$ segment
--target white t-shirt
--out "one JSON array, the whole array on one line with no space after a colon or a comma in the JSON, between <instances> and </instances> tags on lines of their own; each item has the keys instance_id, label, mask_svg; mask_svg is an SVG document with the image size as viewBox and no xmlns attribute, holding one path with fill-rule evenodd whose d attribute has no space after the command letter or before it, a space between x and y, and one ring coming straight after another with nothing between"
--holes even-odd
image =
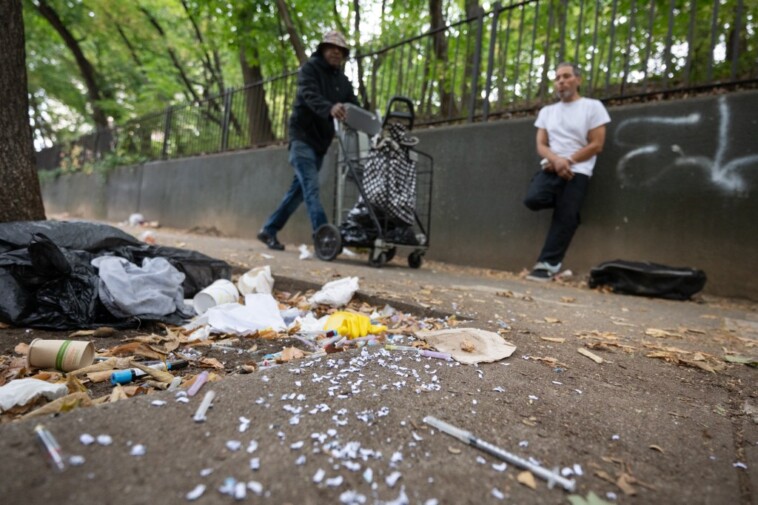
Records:
<instances>
[{"instance_id":1,"label":"white t-shirt","mask_svg":"<svg viewBox=\"0 0 758 505\"><path fill-rule=\"evenodd\" d=\"M568 103L560 101L541 109L535 122L536 128L542 128L547 131L549 147L553 152L562 157L568 157L588 144L587 136L589 131L610 122L610 118L605 108L600 101L583 97ZM584 174L591 177L596 159L596 155L589 159L571 166L573 172Z\"/></svg>"}]
</instances>

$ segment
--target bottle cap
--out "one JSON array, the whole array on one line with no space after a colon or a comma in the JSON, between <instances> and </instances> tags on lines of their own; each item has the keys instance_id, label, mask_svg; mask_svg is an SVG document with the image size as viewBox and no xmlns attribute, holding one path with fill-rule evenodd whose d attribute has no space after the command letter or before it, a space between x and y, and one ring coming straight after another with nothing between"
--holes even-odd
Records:
<instances>
[{"instance_id":1,"label":"bottle cap","mask_svg":"<svg viewBox=\"0 0 758 505\"><path fill-rule=\"evenodd\" d=\"M111 375L111 382L113 386L120 384L127 384L134 379L134 375L131 369L125 370L114 370Z\"/></svg>"}]
</instances>

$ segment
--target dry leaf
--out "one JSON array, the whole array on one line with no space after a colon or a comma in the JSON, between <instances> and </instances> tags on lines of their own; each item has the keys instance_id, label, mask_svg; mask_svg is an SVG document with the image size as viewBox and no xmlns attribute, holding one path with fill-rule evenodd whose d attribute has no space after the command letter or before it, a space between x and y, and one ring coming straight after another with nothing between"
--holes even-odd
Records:
<instances>
[{"instance_id":1,"label":"dry leaf","mask_svg":"<svg viewBox=\"0 0 758 505\"><path fill-rule=\"evenodd\" d=\"M631 485L636 483L636 479L632 476L626 473L621 473L615 484L628 496L633 496L637 494L636 489Z\"/></svg>"},{"instance_id":2,"label":"dry leaf","mask_svg":"<svg viewBox=\"0 0 758 505\"><path fill-rule=\"evenodd\" d=\"M282 350L281 355L276 361L281 363L285 363L296 359L300 359L304 357L305 353L301 350L295 347L287 347Z\"/></svg>"},{"instance_id":3,"label":"dry leaf","mask_svg":"<svg viewBox=\"0 0 758 505\"><path fill-rule=\"evenodd\" d=\"M95 329L92 335L95 338L109 338L114 336L119 332L115 328L109 327L100 327Z\"/></svg>"},{"instance_id":4,"label":"dry leaf","mask_svg":"<svg viewBox=\"0 0 758 505\"><path fill-rule=\"evenodd\" d=\"M139 342L132 342L120 345L110 349L105 355L110 356L138 355L152 359L162 361L165 357L165 353L160 353L155 351L144 344Z\"/></svg>"},{"instance_id":5,"label":"dry leaf","mask_svg":"<svg viewBox=\"0 0 758 505\"><path fill-rule=\"evenodd\" d=\"M67 412L75 409L79 407L84 407L92 405L92 401L87 393L83 392L76 392L57 399L23 416L21 419L26 419L32 417L42 416L56 413Z\"/></svg>"},{"instance_id":6,"label":"dry leaf","mask_svg":"<svg viewBox=\"0 0 758 505\"><path fill-rule=\"evenodd\" d=\"M14 349L15 353L20 355L24 355L24 356L28 355L29 344L22 342L17 345Z\"/></svg>"},{"instance_id":7,"label":"dry leaf","mask_svg":"<svg viewBox=\"0 0 758 505\"><path fill-rule=\"evenodd\" d=\"M648 328L645 332L646 335L657 338L682 338L681 334L661 329L653 328Z\"/></svg>"},{"instance_id":8,"label":"dry leaf","mask_svg":"<svg viewBox=\"0 0 758 505\"><path fill-rule=\"evenodd\" d=\"M129 398L121 385L116 385L113 389L110 396L108 402L113 403L122 400Z\"/></svg>"},{"instance_id":9,"label":"dry leaf","mask_svg":"<svg viewBox=\"0 0 758 505\"><path fill-rule=\"evenodd\" d=\"M653 450L655 450L661 453L665 453L663 449L660 446L656 445L650 445L649 448Z\"/></svg>"},{"instance_id":10,"label":"dry leaf","mask_svg":"<svg viewBox=\"0 0 758 505\"><path fill-rule=\"evenodd\" d=\"M205 357L196 362L199 366L208 368L212 368L222 370L226 367L217 359Z\"/></svg>"},{"instance_id":11,"label":"dry leaf","mask_svg":"<svg viewBox=\"0 0 758 505\"><path fill-rule=\"evenodd\" d=\"M591 359L597 363L600 364L604 362L605 360L599 356L593 353L586 349L582 348L578 348L577 351L581 354Z\"/></svg>"},{"instance_id":12,"label":"dry leaf","mask_svg":"<svg viewBox=\"0 0 758 505\"><path fill-rule=\"evenodd\" d=\"M135 362L131 364L132 366L141 370L153 378L160 382L164 382L169 383L173 381L174 377L171 373L163 370L159 370L145 366L139 363Z\"/></svg>"},{"instance_id":13,"label":"dry leaf","mask_svg":"<svg viewBox=\"0 0 758 505\"><path fill-rule=\"evenodd\" d=\"M66 385L68 389L69 393L84 392L88 390L77 377L72 375L68 375L66 381Z\"/></svg>"},{"instance_id":14,"label":"dry leaf","mask_svg":"<svg viewBox=\"0 0 758 505\"><path fill-rule=\"evenodd\" d=\"M536 489L536 482L534 477L532 473L528 471L521 471L517 476L517 481L522 484L534 490Z\"/></svg>"},{"instance_id":15,"label":"dry leaf","mask_svg":"<svg viewBox=\"0 0 758 505\"><path fill-rule=\"evenodd\" d=\"M558 324L562 322L559 319L551 317L544 317L544 321L550 324Z\"/></svg>"},{"instance_id":16,"label":"dry leaf","mask_svg":"<svg viewBox=\"0 0 758 505\"><path fill-rule=\"evenodd\" d=\"M557 343L563 343L565 342L565 338L553 337L546 337L542 336L541 339L547 341Z\"/></svg>"},{"instance_id":17,"label":"dry leaf","mask_svg":"<svg viewBox=\"0 0 758 505\"><path fill-rule=\"evenodd\" d=\"M571 297L565 296L560 298L561 302L566 303L573 303L577 300L573 297Z\"/></svg>"},{"instance_id":18,"label":"dry leaf","mask_svg":"<svg viewBox=\"0 0 758 505\"><path fill-rule=\"evenodd\" d=\"M96 330L79 330L69 335L69 338L78 337L83 337L90 336L94 335L95 331Z\"/></svg>"}]
</instances>

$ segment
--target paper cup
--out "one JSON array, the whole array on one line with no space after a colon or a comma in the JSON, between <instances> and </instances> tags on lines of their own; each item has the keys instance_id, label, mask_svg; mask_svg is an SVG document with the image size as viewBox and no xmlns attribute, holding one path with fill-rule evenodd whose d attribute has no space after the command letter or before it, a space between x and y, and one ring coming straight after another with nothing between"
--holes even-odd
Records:
<instances>
[{"instance_id":1,"label":"paper cup","mask_svg":"<svg viewBox=\"0 0 758 505\"><path fill-rule=\"evenodd\" d=\"M221 278L210 285L197 294L193 299L193 305L198 315L205 313L209 308L226 303L238 302L239 298L239 292L232 282Z\"/></svg>"},{"instance_id":2,"label":"paper cup","mask_svg":"<svg viewBox=\"0 0 758 505\"><path fill-rule=\"evenodd\" d=\"M274 280L271 274L270 267L268 266L251 269L240 277L237 283L237 288L242 295L253 293L260 293L269 294L272 292Z\"/></svg>"},{"instance_id":3,"label":"paper cup","mask_svg":"<svg viewBox=\"0 0 758 505\"><path fill-rule=\"evenodd\" d=\"M92 364L94 360L95 352L93 344L88 341L56 340L52 340L34 339L29 346L28 355L28 362L30 367L41 368L53 368L65 372L76 370Z\"/></svg>"}]
</instances>

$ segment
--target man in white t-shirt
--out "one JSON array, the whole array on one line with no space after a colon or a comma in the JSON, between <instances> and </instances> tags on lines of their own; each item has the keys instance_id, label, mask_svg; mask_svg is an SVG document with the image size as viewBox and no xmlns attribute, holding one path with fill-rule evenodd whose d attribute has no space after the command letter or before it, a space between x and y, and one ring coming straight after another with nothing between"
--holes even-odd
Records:
<instances>
[{"instance_id":1,"label":"man in white t-shirt","mask_svg":"<svg viewBox=\"0 0 758 505\"><path fill-rule=\"evenodd\" d=\"M597 154L602 150L606 133L606 124L610 122L610 117L600 101L581 97L578 92L581 81L579 69L573 64L564 62L557 65L554 86L556 94L560 101L541 109L536 120L537 134L536 139L537 151L541 158L542 169L531 180L524 203L530 210L554 209L551 225L537 263L527 278L536 281L549 281L560 271L564 257L579 223L579 213L595 163Z\"/></svg>"}]
</instances>

